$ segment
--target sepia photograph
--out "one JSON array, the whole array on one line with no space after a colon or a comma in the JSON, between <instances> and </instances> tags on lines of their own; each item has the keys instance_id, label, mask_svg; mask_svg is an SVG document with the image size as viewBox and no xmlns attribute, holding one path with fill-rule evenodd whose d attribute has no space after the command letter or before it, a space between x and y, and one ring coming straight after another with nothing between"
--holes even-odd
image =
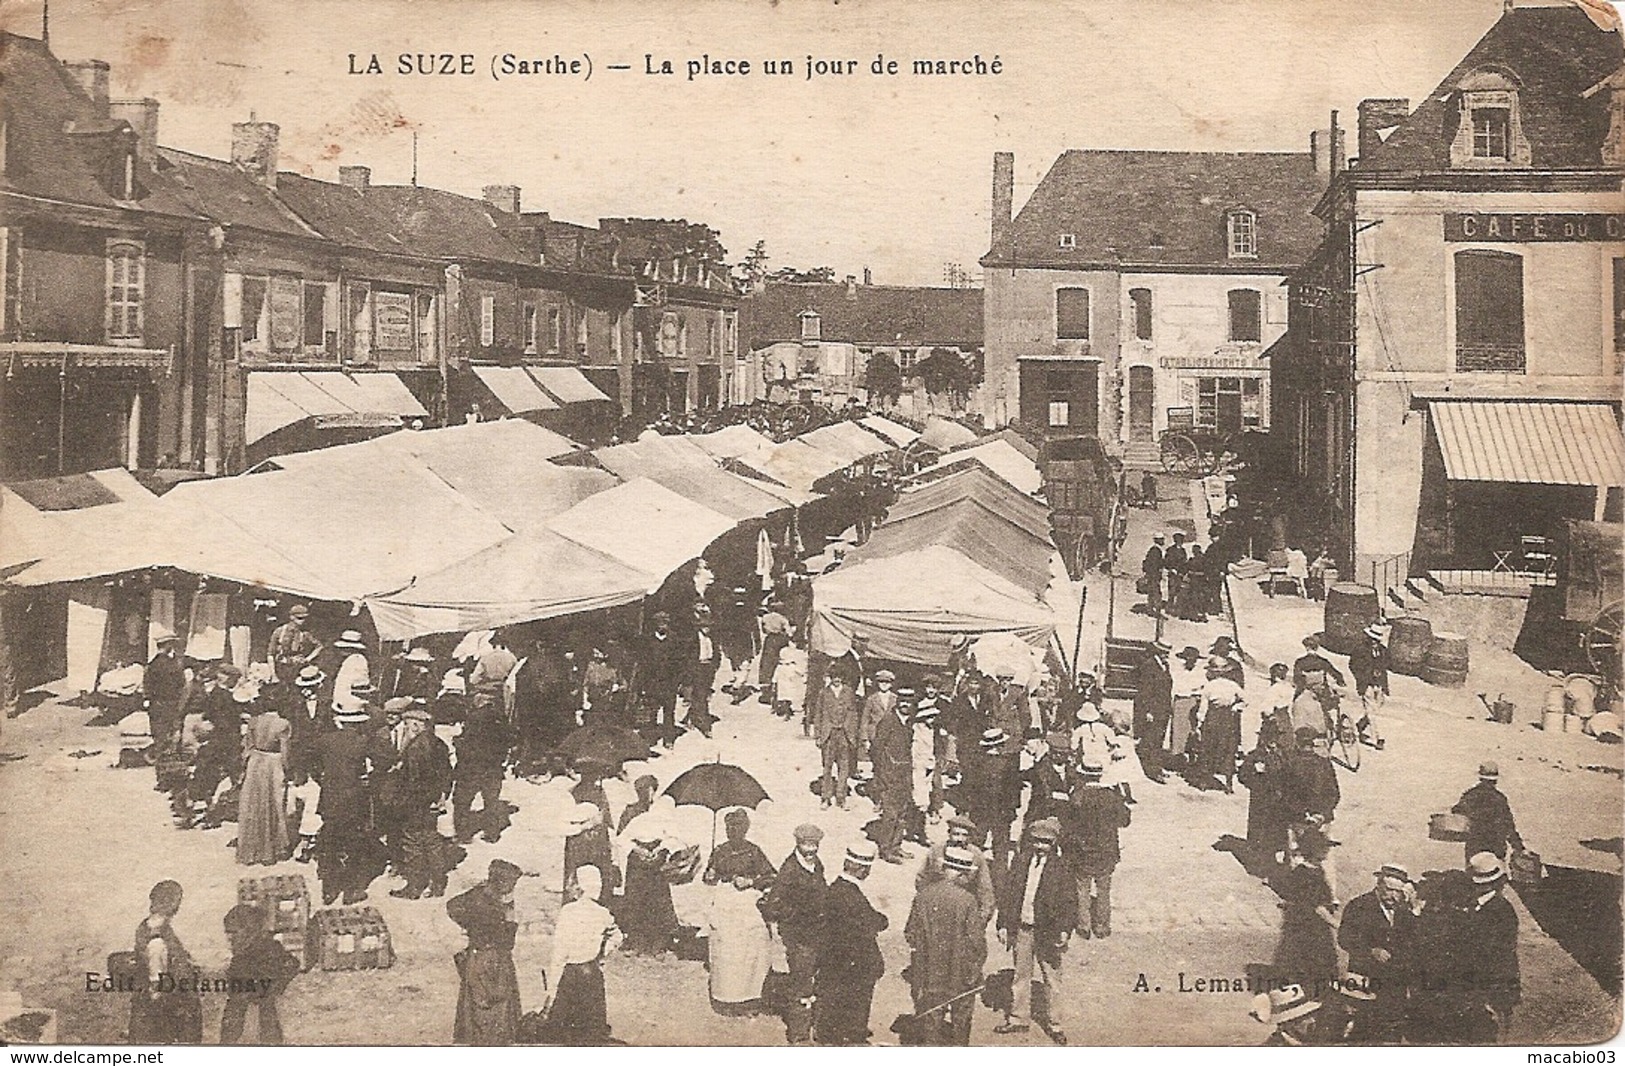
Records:
<instances>
[{"instance_id":1,"label":"sepia photograph","mask_svg":"<svg viewBox=\"0 0 1625 1066\"><path fill-rule=\"evenodd\" d=\"M1625 26L1606 0L2 0L0 44L0 1044L111 1048L142 1064L182 1047L1484 1047L1528 1048L1528 1061L1610 1063L1621 1024L1625 563Z\"/></svg>"}]
</instances>

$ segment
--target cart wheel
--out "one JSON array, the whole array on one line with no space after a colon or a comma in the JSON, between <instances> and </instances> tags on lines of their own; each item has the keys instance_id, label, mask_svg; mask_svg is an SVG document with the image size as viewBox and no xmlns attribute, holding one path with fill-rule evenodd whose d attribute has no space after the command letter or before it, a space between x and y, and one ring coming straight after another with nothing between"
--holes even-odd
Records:
<instances>
[{"instance_id":1,"label":"cart wheel","mask_svg":"<svg viewBox=\"0 0 1625 1066\"><path fill-rule=\"evenodd\" d=\"M1186 477L1193 477L1201 473L1203 458L1201 450L1193 439L1183 434L1165 434L1161 441L1160 456L1163 467L1168 473Z\"/></svg>"},{"instance_id":2,"label":"cart wheel","mask_svg":"<svg viewBox=\"0 0 1625 1066\"><path fill-rule=\"evenodd\" d=\"M1606 607L1592 620L1583 637L1583 645L1593 669L1606 677L1612 678L1617 676L1621 667L1621 642L1622 630L1625 626L1625 603L1616 602Z\"/></svg>"}]
</instances>

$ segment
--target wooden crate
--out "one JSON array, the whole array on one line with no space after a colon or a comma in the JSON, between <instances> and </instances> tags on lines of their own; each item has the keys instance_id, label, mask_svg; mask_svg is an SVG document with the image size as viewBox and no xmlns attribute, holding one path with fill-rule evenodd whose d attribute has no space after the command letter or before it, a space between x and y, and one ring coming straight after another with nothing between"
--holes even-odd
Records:
<instances>
[{"instance_id":1,"label":"wooden crate","mask_svg":"<svg viewBox=\"0 0 1625 1066\"><path fill-rule=\"evenodd\" d=\"M274 933L291 932L304 933L311 913L311 901L304 877L299 874L239 879L238 902L259 906L267 914L267 928Z\"/></svg>"},{"instance_id":2,"label":"wooden crate","mask_svg":"<svg viewBox=\"0 0 1625 1066\"><path fill-rule=\"evenodd\" d=\"M307 950L311 963L327 971L390 968L394 959L390 934L382 916L375 908L367 906L329 908L317 911L312 916L307 939Z\"/></svg>"}]
</instances>

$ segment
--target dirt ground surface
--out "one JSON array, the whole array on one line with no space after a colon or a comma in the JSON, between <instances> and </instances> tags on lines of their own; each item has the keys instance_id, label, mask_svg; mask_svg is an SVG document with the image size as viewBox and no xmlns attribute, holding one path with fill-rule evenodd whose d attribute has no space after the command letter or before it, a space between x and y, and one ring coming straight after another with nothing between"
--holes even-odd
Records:
<instances>
[{"instance_id":1,"label":"dirt ground surface","mask_svg":"<svg viewBox=\"0 0 1625 1066\"><path fill-rule=\"evenodd\" d=\"M1462 689L1441 689L1398 675L1381 723L1386 749L1366 751L1358 773L1342 772L1333 861L1342 900L1368 890L1377 865L1398 860L1417 872L1461 865L1460 845L1428 840L1427 821L1473 783L1479 760L1494 758L1526 841L1554 870L1547 884L1517 899L1525 996L1504 1034L1507 1042L1541 1044L1602 1041L1618 1028L1621 749L1578 734L1545 734L1536 727L1548 679L1510 655L1517 600L1488 604L1445 602L1424 607L1472 638L1472 673ZM187 892L175 929L203 966L222 969L228 956L220 918L235 901L238 877L301 872L315 893L314 867L289 861L272 868L237 866L227 845L236 830L177 831L149 770L116 770L117 729L86 725L95 712L51 700L6 723L0 742L0 819L0 987L15 986L26 1005L56 1009L62 1041L104 1044L122 1039L129 1005L120 994L86 992L86 974L103 972L109 951L127 950L154 881L173 876ZM1275 894L1223 848L1226 838L1244 834L1247 795L1135 780L1133 817L1114 884L1113 937L1074 944L1066 957L1065 996L1072 1044L1256 1044L1267 1031L1248 1017L1249 992L1183 993L1199 977L1237 979L1273 954L1281 915ZM303 974L292 983L281 1012L289 1041L300 1044L449 1044L457 985L451 957L463 940L438 900L405 901L388 896L398 879L376 880L369 900L387 919L398 959L389 970ZM860 798L846 811L821 811L807 784L818 774L818 751L797 721L783 722L752 700L736 707L719 694L715 740L687 733L667 755L626 766L626 780L652 772L664 786L687 767L719 758L750 770L773 797L754 814L751 836L778 863L790 852L792 827L809 820L826 829L823 852L830 875L874 811ZM616 1037L635 1045L779 1045L785 1040L779 1019L718 1017L709 1004L703 963L616 955L605 964L610 1020ZM526 1010L537 1004L562 882L562 837L570 781L509 781L504 794L519 810L498 844L476 842L450 880L452 895L479 881L491 857L507 858L532 873L517 890L522 925L515 954ZM1293 597L1269 599L1245 582L1231 581L1239 637L1251 664L1247 691L1262 692L1267 663L1296 657L1302 635L1322 628L1321 606ZM864 889L892 923L880 941L887 965L870 1016L876 1042L892 1042L891 1021L912 1008L900 973L909 960L902 934L920 858L899 866L877 863ZM1167 478L1160 510L1134 512L1122 572L1134 571L1153 530L1197 526L1184 486ZM1098 662L1113 578L1089 576L1082 659ZM1148 636L1151 619L1131 613L1133 576L1118 576L1113 626L1119 635ZM994 1012L978 1007L972 1041L992 1045L1048 1044L1041 1032L998 1037ZM674 890L680 918L703 928L710 890L697 883ZM1203 625L1169 622L1168 642L1207 645L1231 624L1217 620ZM684 839L710 846L711 813L682 807L677 814ZM1489 722L1475 693L1504 694L1519 707L1513 725ZM1075 632L1078 585L1053 597L1068 653ZM205 1039L218 1037L220 1003L205 1008ZM990 934L989 972L1009 963ZM630 787L615 786L612 806L631 799ZM1142 974L1157 992L1133 992Z\"/></svg>"}]
</instances>

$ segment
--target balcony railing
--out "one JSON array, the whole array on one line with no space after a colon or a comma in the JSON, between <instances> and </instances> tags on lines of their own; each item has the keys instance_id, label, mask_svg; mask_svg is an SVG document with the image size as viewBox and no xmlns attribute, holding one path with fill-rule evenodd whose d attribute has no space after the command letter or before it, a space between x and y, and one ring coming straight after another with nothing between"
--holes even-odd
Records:
<instances>
[{"instance_id":1,"label":"balcony railing","mask_svg":"<svg viewBox=\"0 0 1625 1066\"><path fill-rule=\"evenodd\" d=\"M1458 344L1456 350L1456 370L1463 371L1522 373L1526 369L1525 350L1523 344Z\"/></svg>"}]
</instances>

